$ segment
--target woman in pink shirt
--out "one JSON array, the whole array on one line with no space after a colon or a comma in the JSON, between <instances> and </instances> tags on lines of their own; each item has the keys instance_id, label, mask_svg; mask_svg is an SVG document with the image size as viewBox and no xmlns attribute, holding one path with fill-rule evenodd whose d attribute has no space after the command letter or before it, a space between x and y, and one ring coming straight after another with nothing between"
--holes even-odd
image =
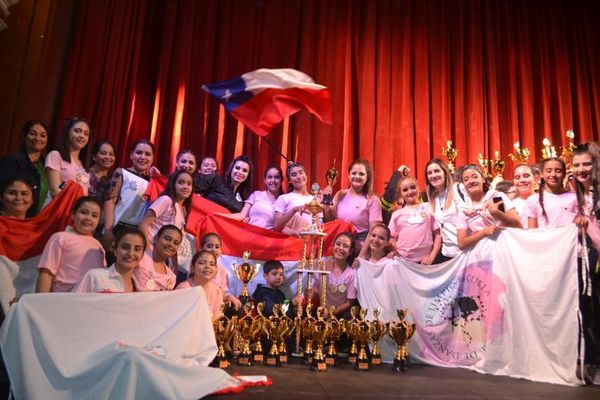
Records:
<instances>
[{"instance_id":1,"label":"woman in pink shirt","mask_svg":"<svg viewBox=\"0 0 600 400\"><path fill-rule=\"evenodd\" d=\"M72 217L72 226L68 226L66 230L52 235L45 246L37 268L39 273L36 286L36 292L40 293L47 292L70 292L88 270L105 267L105 252L100 243L92 236L100 220L100 204L97 199L89 196L78 198L73 208Z\"/></svg>"},{"instance_id":2,"label":"woman in pink shirt","mask_svg":"<svg viewBox=\"0 0 600 400\"><path fill-rule=\"evenodd\" d=\"M392 241L395 245L397 254L402 258L412 262L427 265L431 265L436 258L441 247L441 240L440 231L436 223L430 204L420 202L418 183L414 178L407 176L400 179L399 186L400 196L406 206L395 211L392 215L389 225Z\"/></svg>"},{"instance_id":3,"label":"woman in pink shirt","mask_svg":"<svg viewBox=\"0 0 600 400\"><path fill-rule=\"evenodd\" d=\"M491 237L500 232L500 226L515 227L520 227L520 221L517 213L505 194L490 189L489 184L478 166L474 164L468 164L462 168L461 179L466 191L465 205L460 208L456 221L458 242L459 247L463 250L473 246L485 237Z\"/></svg>"},{"instance_id":4,"label":"woman in pink shirt","mask_svg":"<svg viewBox=\"0 0 600 400\"><path fill-rule=\"evenodd\" d=\"M67 120L61 131L58 143L55 150L52 151L46 156L45 163L48 181L50 198L56 197L62 190L66 181L71 180L75 181L82 186L86 195L89 185L89 173L85 170L89 167L90 153L90 148L88 145L91 133L91 130L88 123L84 118L78 117L72 117Z\"/></svg>"},{"instance_id":5,"label":"woman in pink shirt","mask_svg":"<svg viewBox=\"0 0 600 400\"><path fill-rule=\"evenodd\" d=\"M139 291L161 291L174 289L176 282L176 276L173 270L167 263L169 259L177 254L177 251L182 239L182 232L177 226L171 225L163 225L154 238L154 245L151 251L145 251L138 268L134 270L134 275L137 281Z\"/></svg>"},{"instance_id":6,"label":"woman in pink shirt","mask_svg":"<svg viewBox=\"0 0 600 400\"><path fill-rule=\"evenodd\" d=\"M219 259L222 253L222 246L221 237L215 233L211 232L204 235L201 239L200 246L201 250L209 251L214 254L217 260L217 270L212 280L214 284L218 286L222 290L223 296L223 301L232 305L237 310L242 306L241 301L229 292L229 276L226 268L219 263Z\"/></svg>"},{"instance_id":7,"label":"woman in pink shirt","mask_svg":"<svg viewBox=\"0 0 600 400\"><path fill-rule=\"evenodd\" d=\"M360 250L370 228L376 224L382 222L382 214L379 197L373 193L373 175L371 165L367 160L355 160L350 166L348 171L349 187L341 190L336 193L334 197L332 206L326 206L326 214L329 219L337 219L346 221L352 223L357 231L358 246L356 250Z\"/></svg>"},{"instance_id":8,"label":"woman in pink shirt","mask_svg":"<svg viewBox=\"0 0 600 400\"><path fill-rule=\"evenodd\" d=\"M201 250L193 256L190 277L185 281L180 283L176 289L184 289L198 286L202 286L211 312L213 321L221 317L221 307L223 300L223 291L213 282L217 269L217 260L215 256L211 251Z\"/></svg>"},{"instance_id":9,"label":"woman in pink shirt","mask_svg":"<svg viewBox=\"0 0 600 400\"><path fill-rule=\"evenodd\" d=\"M73 292L84 293L126 293L138 291L138 284L136 279L133 274L134 270L138 267L146 247L146 239L142 232L136 229L128 228L124 228L117 233L114 244L116 261L110 268L95 269L88 271L84 277L73 290Z\"/></svg>"},{"instance_id":10,"label":"woman in pink shirt","mask_svg":"<svg viewBox=\"0 0 600 400\"><path fill-rule=\"evenodd\" d=\"M249 198L245 201L245 204L240 213L230 214L220 214L226 217L240 221L246 221L247 223L267 229L273 229L274 223L274 206L277 199L282 193L282 172L280 167L276 166L270 166L265 170L264 177L265 191L256 191L251 194Z\"/></svg>"}]
</instances>

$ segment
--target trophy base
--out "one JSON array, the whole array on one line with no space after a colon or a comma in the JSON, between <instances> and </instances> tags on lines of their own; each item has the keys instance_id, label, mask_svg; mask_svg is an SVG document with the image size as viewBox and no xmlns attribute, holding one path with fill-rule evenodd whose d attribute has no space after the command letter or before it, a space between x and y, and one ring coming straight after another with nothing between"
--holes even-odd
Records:
<instances>
[{"instance_id":1,"label":"trophy base","mask_svg":"<svg viewBox=\"0 0 600 400\"><path fill-rule=\"evenodd\" d=\"M382 365L382 361L380 356L372 356L371 361L371 365L376 366L380 366Z\"/></svg>"},{"instance_id":2,"label":"trophy base","mask_svg":"<svg viewBox=\"0 0 600 400\"><path fill-rule=\"evenodd\" d=\"M266 360L266 365L272 367L277 367L281 366L280 362L279 357L275 356L268 356Z\"/></svg>"},{"instance_id":3,"label":"trophy base","mask_svg":"<svg viewBox=\"0 0 600 400\"><path fill-rule=\"evenodd\" d=\"M369 360L367 359L357 359L355 366L355 369L359 371L368 371L369 369Z\"/></svg>"},{"instance_id":4,"label":"trophy base","mask_svg":"<svg viewBox=\"0 0 600 400\"><path fill-rule=\"evenodd\" d=\"M325 359L327 366L332 366L330 367L336 366L337 362L336 358L331 356L327 356Z\"/></svg>"},{"instance_id":5,"label":"trophy base","mask_svg":"<svg viewBox=\"0 0 600 400\"><path fill-rule=\"evenodd\" d=\"M347 363L352 364L356 364L357 360L357 355L349 355L348 354Z\"/></svg>"},{"instance_id":6,"label":"trophy base","mask_svg":"<svg viewBox=\"0 0 600 400\"><path fill-rule=\"evenodd\" d=\"M264 359L264 355L262 353L258 353L253 355L252 360L255 363L263 363Z\"/></svg>"},{"instance_id":7,"label":"trophy base","mask_svg":"<svg viewBox=\"0 0 600 400\"><path fill-rule=\"evenodd\" d=\"M319 372L326 372L327 370L327 365L325 361L326 360L320 360L318 361L315 359L314 358L310 368L311 370Z\"/></svg>"},{"instance_id":8,"label":"trophy base","mask_svg":"<svg viewBox=\"0 0 600 400\"><path fill-rule=\"evenodd\" d=\"M408 360L405 359L403 360L394 359L392 370L396 372L406 372L408 368Z\"/></svg>"},{"instance_id":9,"label":"trophy base","mask_svg":"<svg viewBox=\"0 0 600 400\"><path fill-rule=\"evenodd\" d=\"M218 357L218 356L212 361L211 366L222 369L224 369L228 368L231 364L226 357Z\"/></svg>"},{"instance_id":10,"label":"trophy base","mask_svg":"<svg viewBox=\"0 0 600 400\"><path fill-rule=\"evenodd\" d=\"M286 365L288 362L288 358L287 354L280 354L279 357L279 361L281 365Z\"/></svg>"},{"instance_id":11,"label":"trophy base","mask_svg":"<svg viewBox=\"0 0 600 400\"><path fill-rule=\"evenodd\" d=\"M239 356L237 360L237 365L240 366L251 366L252 364L250 356Z\"/></svg>"}]
</instances>

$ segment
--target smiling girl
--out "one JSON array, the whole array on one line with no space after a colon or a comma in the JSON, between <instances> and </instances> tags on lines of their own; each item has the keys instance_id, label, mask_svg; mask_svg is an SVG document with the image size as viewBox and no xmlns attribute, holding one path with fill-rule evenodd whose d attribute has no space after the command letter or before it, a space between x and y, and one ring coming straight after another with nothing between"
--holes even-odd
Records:
<instances>
[{"instance_id":1,"label":"smiling girl","mask_svg":"<svg viewBox=\"0 0 600 400\"><path fill-rule=\"evenodd\" d=\"M223 291L213 281L217 271L217 260L215 256L212 252L205 250L201 250L194 255L192 262L192 266L189 278L177 286L177 289L184 289L192 287L201 286L204 290L206 297L212 316L213 321L221 317L221 305L223 301Z\"/></svg>"},{"instance_id":2,"label":"smiling girl","mask_svg":"<svg viewBox=\"0 0 600 400\"><path fill-rule=\"evenodd\" d=\"M95 143L92 149L92 159L93 163L89 170L90 174L90 180L89 195L96 197L102 202L106 191L108 187L109 180L115 165L115 160L116 160L114 147L111 142L104 140Z\"/></svg>"},{"instance_id":3,"label":"smiling girl","mask_svg":"<svg viewBox=\"0 0 600 400\"><path fill-rule=\"evenodd\" d=\"M462 250L473 246L485 237L491 237L500 232L502 226L511 227L520 227L519 217L516 211L505 194L490 189L488 183L479 167L473 164L468 164L462 168L461 180L466 190L466 203L460 210L456 220L458 244Z\"/></svg>"},{"instance_id":4,"label":"smiling girl","mask_svg":"<svg viewBox=\"0 0 600 400\"><path fill-rule=\"evenodd\" d=\"M392 215L389 225L392 240L395 244L397 253L400 257L412 262L427 265L432 264L436 258L441 246L441 241L440 232L428 203L421 203L419 199L419 190L417 181L411 177L404 177L399 184L400 195L405 205L404 207L395 211Z\"/></svg>"},{"instance_id":5,"label":"smiling girl","mask_svg":"<svg viewBox=\"0 0 600 400\"><path fill-rule=\"evenodd\" d=\"M528 215L527 199L534 194L535 175L533 167L527 164L518 164L513 171L513 185L515 189L515 197L512 201L512 203L519 215L522 227L526 229L528 228Z\"/></svg>"},{"instance_id":6,"label":"smiling girl","mask_svg":"<svg viewBox=\"0 0 600 400\"><path fill-rule=\"evenodd\" d=\"M90 150L88 145L91 133L90 127L86 119L79 117L73 117L67 119L61 131L57 145L55 150L51 151L46 157L45 164L49 187L49 193L52 198L56 197L62 190L67 180L72 180L80 184L87 195L89 184L89 175L86 171L90 157Z\"/></svg>"},{"instance_id":7,"label":"smiling girl","mask_svg":"<svg viewBox=\"0 0 600 400\"><path fill-rule=\"evenodd\" d=\"M388 252L390 245L391 233L389 228L385 224L381 223L373 226L370 230L365 241L365 244L357 257L368 262L375 264L386 261ZM357 266L356 262L352 265Z\"/></svg>"},{"instance_id":8,"label":"smiling girl","mask_svg":"<svg viewBox=\"0 0 600 400\"><path fill-rule=\"evenodd\" d=\"M182 239L182 232L177 226L171 225L164 225L159 230L153 239L153 249L147 248L139 264L139 268L134 271L134 275L139 285L138 291L161 291L174 289L176 282L176 276L173 268L169 265L170 261L176 254Z\"/></svg>"},{"instance_id":9,"label":"smiling girl","mask_svg":"<svg viewBox=\"0 0 600 400\"><path fill-rule=\"evenodd\" d=\"M99 222L100 216L100 204L94 197L86 196L78 199L73 207L72 216L72 225L67 227L65 231L53 234L48 241L44 249L37 267L39 274L36 286L36 292L69 292L88 270L105 267L105 252L100 243L92 235Z\"/></svg>"},{"instance_id":10,"label":"smiling girl","mask_svg":"<svg viewBox=\"0 0 600 400\"><path fill-rule=\"evenodd\" d=\"M379 198L373 192L373 175L370 163L366 160L355 160L350 166L348 170L349 187L337 192L333 199L333 206L326 208L328 219L337 219L349 222L356 228L359 247L359 251L370 228L376 224L382 222L382 213Z\"/></svg>"},{"instance_id":11,"label":"smiling girl","mask_svg":"<svg viewBox=\"0 0 600 400\"><path fill-rule=\"evenodd\" d=\"M123 228L117 235L114 243L116 262L107 269L106 268L89 270L86 274L73 290L73 292L86 293L126 293L138 291L138 284L136 279L133 274L134 270L138 267L146 247L146 240L142 232L138 230L129 228Z\"/></svg>"}]
</instances>

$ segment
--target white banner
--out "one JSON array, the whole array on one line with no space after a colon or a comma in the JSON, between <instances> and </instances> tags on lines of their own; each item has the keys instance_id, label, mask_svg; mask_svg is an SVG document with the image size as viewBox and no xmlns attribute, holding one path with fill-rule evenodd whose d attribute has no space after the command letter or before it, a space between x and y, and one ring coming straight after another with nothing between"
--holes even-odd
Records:
<instances>
[{"instance_id":1,"label":"white banner","mask_svg":"<svg viewBox=\"0 0 600 400\"><path fill-rule=\"evenodd\" d=\"M357 286L361 306L366 308L383 307L382 318L387 321L397 319L396 310L407 306L410 311L409 318L416 322L416 331L409 345L411 360L439 366L469 368L479 372L522 378L544 382L575 385L581 383L576 377L578 334L578 300L576 230L574 225L550 230L535 230L505 229L494 239L484 239L471 250L444 264L426 266L395 259L385 264L374 265L361 260L361 266L357 272ZM392 360L394 345L388 337L382 345L383 359Z\"/></svg>"},{"instance_id":2,"label":"white banner","mask_svg":"<svg viewBox=\"0 0 600 400\"><path fill-rule=\"evenodd\" d=\"M156 398L181 399L197 399L218 390L239 385L236 380L220 369L206 367L216 354L217 348L207 303L201 287L169 292L152 292L128 294L93 294L59 293L25 295L13 306L0 332L0 344L16 399L152 399Z\"/></svg>"}]
</instances>

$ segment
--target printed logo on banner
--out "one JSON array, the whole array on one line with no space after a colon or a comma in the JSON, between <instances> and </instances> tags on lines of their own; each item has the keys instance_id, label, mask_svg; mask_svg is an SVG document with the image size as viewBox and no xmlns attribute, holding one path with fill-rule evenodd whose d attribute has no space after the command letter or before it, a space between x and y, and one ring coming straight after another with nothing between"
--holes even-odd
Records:
<instances>
[{"instance_id":1,"label":"printed logo on banner","mask_svg":"<svg viewBox=\"0 0 600 400\"><path fill-rule=\"evenodd\" d=\"M503 333L503 311L501 300L506 288L502 280L492 272L492 261L480 261L468 265L452 280L444 287L429 296L430 300L421 311L420 319L422 326L417 328L426 333L423 337L425 347L421 348L422 356L441 362L458 365L472 365L479 361L485 352L485 345L488 340L493 340Z\"/></svg>"}]
</instances>

